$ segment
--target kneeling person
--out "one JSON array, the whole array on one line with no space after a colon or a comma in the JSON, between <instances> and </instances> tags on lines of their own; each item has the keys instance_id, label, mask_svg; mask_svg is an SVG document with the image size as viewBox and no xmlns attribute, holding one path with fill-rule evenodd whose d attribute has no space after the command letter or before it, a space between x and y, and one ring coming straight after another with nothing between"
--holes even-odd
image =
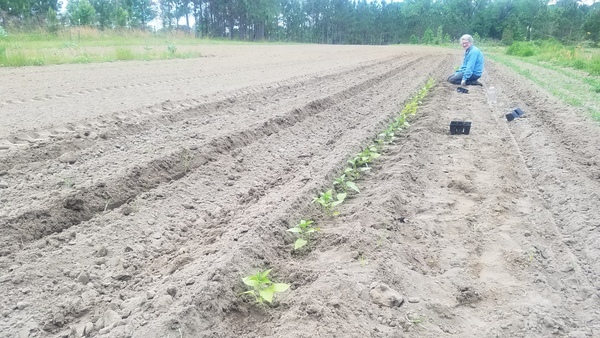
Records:
<instances>
[{"instance_id":1,"label":"kneeling person","mask_svg":"<svg viewBox=\"0 0 600 338\"><path fill-rule=\"evenodd\" d=\"M473 37L467 34L462 36L460 40L462 46L465 50L464 58L462 66L452 75L448 79L449 82L453 84L459 84L463 86L468 85L481 85L481 83L477 81L482 75L484 68L484 58L482 52L477 47L473 45Z\"/></svg>"}]
</instances>

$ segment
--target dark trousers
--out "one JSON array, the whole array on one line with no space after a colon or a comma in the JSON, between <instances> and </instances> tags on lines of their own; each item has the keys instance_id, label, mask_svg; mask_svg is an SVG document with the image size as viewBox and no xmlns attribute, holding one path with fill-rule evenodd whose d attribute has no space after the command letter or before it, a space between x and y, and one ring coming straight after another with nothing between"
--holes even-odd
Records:
<instances>
[{"instance_id":1,"label":"dark trousers","mask_svg":"<svg viewBox=\"0 0 600 338\"><path fill-rule=\"evenodd\" d=\"M452 75L447 79L448 81L449 82L453 84L460 85L462 80L463 74L464 73L459 72ZM475 75L473 74L468 80L467 78L466 84L469 85L476 82L480 77L481 76Z\"/></svg>"}]
</instances>

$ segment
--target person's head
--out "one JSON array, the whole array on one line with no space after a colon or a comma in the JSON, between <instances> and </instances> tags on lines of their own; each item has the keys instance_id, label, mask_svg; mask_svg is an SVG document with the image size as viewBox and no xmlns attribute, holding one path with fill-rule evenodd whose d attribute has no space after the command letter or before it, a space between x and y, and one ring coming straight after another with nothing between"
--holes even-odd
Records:
<instances>
[{"instance_id":1,"label":"person's head","mask_svg":"<svg viewBox=\"0 0 600 338\"><path fill-rule=\"evenodd\" d=\"M471 35L465 34L460 38L460 42L462 46L465 50L472 46L473 44L473 39Z\"/></svg>"}]
</instances>

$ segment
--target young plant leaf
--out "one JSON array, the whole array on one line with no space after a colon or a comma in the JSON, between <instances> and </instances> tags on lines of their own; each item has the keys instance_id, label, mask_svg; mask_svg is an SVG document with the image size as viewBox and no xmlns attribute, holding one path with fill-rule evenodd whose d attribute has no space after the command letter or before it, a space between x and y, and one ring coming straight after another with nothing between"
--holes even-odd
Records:
<instances>
[{"instance_id":1,"label":"young plant leaf","mask_svg":"<svg viewBox=\"0 0 600 338\"><path fill-rule=\"evenodd\" d=\"M244 283L245 284L252 287L258 287L260 283L255 279L251 278L255 276L249 276L251 277L246 277L242 279Z\"/></svg>"},{"instance_id":2,"label":"young plant leaf","mask_svg":"<svg viewBox=\"0 0 600 338\"><path fill-rule=\"evenodd\" d=\"M307 244L307 242L306 240L302 238L299 238L295 241L294 250L297 250L303 247Z\"/></svg>"},{"instance_id":3,"label":"young plant leaf","mask_svg":"<svg viewBox=\"0 0 600 338\"><path fill-rule=\"evenodd\" d=\"M290 285L289 284L281 283L275 283L272 285L274 293L278 293L287 291L290 287Z\"/></svg>"},{"instance_id":4,"label":"young plant leaf","mask_svg":"<svg viewBox=\"0 0 600 338\"><path fill-rule=\"evenodd\" d=\"M354 182L348 181L347 183L346 181L346 186L358 193L360 193L360 190L359 189Z\"/></svg>"},{"instance_id":5,"label":"young plant leaf","mask_svg":"<svg viewBox=\"0 0 600 338\"><path fill-rule=\"evenodd\" d=\"M259 291L259 293L260 297L264 300L270 303L272 303L272 301L274 293L272 286L270 287Z\"/></svg>"}]
</instances>

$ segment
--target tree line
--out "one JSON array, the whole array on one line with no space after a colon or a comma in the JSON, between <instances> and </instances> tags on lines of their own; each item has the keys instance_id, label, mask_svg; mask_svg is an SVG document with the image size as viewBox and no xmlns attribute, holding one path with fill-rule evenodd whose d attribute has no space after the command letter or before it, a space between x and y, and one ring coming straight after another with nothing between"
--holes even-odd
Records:
<instances>
[{"instance_id":1,"label":"tree line","mask_svg":"<svg viewBox=\"0 0 600 338\"><path fill-rule=\"evenodd\" d=\"M336 44L375 44L420 43L436 44L456 39L464 33L469 33L481 38L499 40L509 44L513 41L520 41L552 38L568 43L579 43L587 39L597 44L600 39L600 2L590 5L574 0L407 0L400 2L349 0L69 0L65 12L61 12L62 3L58 0L0 0L0 26L25 28L44 27L53 33L65 26L93 26L103 30L112 29L150 29L150 23L155 23L165 31L182 30L199 37L207 37L246 40L288 41Z\"/></svg>"}]
</instances>

